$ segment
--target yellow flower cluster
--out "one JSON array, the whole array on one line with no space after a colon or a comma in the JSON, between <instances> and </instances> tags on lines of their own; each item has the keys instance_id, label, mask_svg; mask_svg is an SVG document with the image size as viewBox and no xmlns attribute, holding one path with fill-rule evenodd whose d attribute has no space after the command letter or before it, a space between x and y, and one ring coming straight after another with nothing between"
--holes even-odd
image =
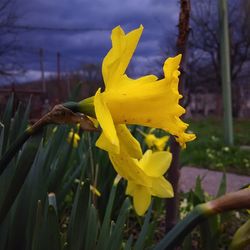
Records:
<instances>
[{"instance_id":1,"label":"yellow flower cluster","mask_svg":"<svg viewBox=\"0 0 250 250\"><path fill-rule=\"evenodd\" d=\"M179 105L179 100L182 96L178 93L178 77L180 73L178 70L181 58L181 55L166 60L163 67L164 74L164 78L159 81L155 75L149 75L136 79L132 79L127 76L125 72L139 41L143 30L142 26L126 34L124 32L120 26L112 30L111 38L112 42L112 47L104 59L102 66L102 72L105 85L105 90L98 89L94 97L87 98L79 103L83 112L92 117L96 117L102 129L102 133L96 143L96 146L107 151L117 173L128 181L126 193L132 196L135 209L139 215L143 215L150 204L151 196L166 197L173 197L172 185L163 177L169 166L172 158L171 153L165 151L159 152L153 152L149 150L143 155L139 142L132 136L125 124L136 124L149 127L162 129L173 135L183 148L186 143L195 139L195 134L184 133L188 126L179 118L186 110ZM157 146L162 150L168 138L166 138Z\"/></svg>"},{"instance_id":2,"label":"yellow flower cluster","mask_svg":"<svg viewBox=\"0 0 250 250\"><path fill-rule=\"evenodd\" d=\"M148 148L154 150L159 151L163 151L165 149L166 145L169 140L169 136L165 135L166 136L159 137L155 136L152 132L156 129L152 128L147 135L146 133L145 133L139 129L137 130L145 137L144 140Z\"/></svg>"}]
</instances>

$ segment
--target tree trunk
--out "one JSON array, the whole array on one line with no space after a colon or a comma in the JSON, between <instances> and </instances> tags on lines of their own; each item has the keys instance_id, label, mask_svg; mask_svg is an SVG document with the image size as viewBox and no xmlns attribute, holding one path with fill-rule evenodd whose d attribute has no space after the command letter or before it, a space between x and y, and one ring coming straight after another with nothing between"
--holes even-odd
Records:
<instances>
[{"instance_id":1,"label":"tree trunk","mask_svg":"<svg viewBox=\"0 0 250 250\"><path fill-rule=\"evenodd\" d=\"M180 147L173 136L171 136L170 145L170 150L173 156L173 158L168 173L167 178L173 187L174 193L174 197L170 199L167 199L166 204L166 224L165 228L167 233L173 228L178 221L179 199L178 191L180 171L179 168L179 161ZM190 4L190 0L180 0L180 11L178 29L179 27L179 32L176 46L178 54L182 54L182 59L181 63L180 68L181 73L179 81L179 92L184 93L186 74L185 76L186 68L186 62L185 57L186 47L189 31Z\"/></svg>"}]
</instances>

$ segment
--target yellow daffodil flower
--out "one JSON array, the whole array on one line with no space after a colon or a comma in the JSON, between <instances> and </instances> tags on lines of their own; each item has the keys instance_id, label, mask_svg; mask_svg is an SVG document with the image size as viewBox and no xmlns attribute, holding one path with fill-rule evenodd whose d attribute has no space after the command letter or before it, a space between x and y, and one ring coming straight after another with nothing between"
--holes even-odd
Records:
<instances>
[{"instance_id":1,"label":"yellow daffodil flower","mask_svg":"<svg viewBox=\"0 0 250 250\"><path fill-rule=\"evenodd\" d=\"M169 139L169 136L164 136L160 138L157 137L153 134L147 134L145 138L145 142L149 148L154 148L154 147L159 151L163 151Z\"/></svg>"},{"instance_id":2,"label":"yellow daffodil flower","mask_svg":"<svg viewBox=\"0 0 250 250\"><path fill-rule=\"evenodd\" d=\"M169 136L158 137L153 134L146 134L145 137L144 142L145 140L145 142L148 147L149 148L154 149L154 148L158 151L163 151L169 139Z\"/></svg>"},{"instance_id":3,"label":"yellow daffodil flower","mask_svg":"<svg viewBox=\"0 0 250 250\"><path fill-rule=\"evenodd\" d=\"M157 150L158 151L162 151L164 150L167 143L169 139L169 135L168 137L167 135L159 138L160 137L157 137L153 134L151 133L156 129L151 129L148 134L145 133L139 129L137 130L145 137L144 140L148 148Z\"/></svg>"},{"instance_id":4,"label":"yellow daffodil flower","mask_svg":"<svg viewBox=\"0 0 250 250\"><path fill-rule=\"evenodd\" d=\"M68 135L67 142L70 143L71 143L73 139L73 144L72 144L74 148L78 147L78 142L80 139L80 138L79 134L74 132L72 128Z\"/></svg>"},{"instance_id":5,"label":"yellow daffodil flower","mask_svg":"<svg viewBox=\"0 0 250 250\"><path fill-rule=\"evenodd\" d=\"M170 152L163 151L159 152L152 152L151 150L147 150L146 152L140 160L131 157L125 153L119 154L109 153L110 159L115 169L120 176L124 178L128 181L126 192L129 195L133 197L133 202L136 213L141 216L145 213L149 206L151 201L151 196L155 196L163 198L173 197L173 190L171 185L163 176L169 167L172 159L172 156Z\"/></svg>"},{"instance_id":6,"label":"yellow daffodil flower","mask_svg":"<svg viewBox=\"0 0 250 250\"><path fill-rule=\"evenodd\" d=\"M122 177L128 181L126 193L132 196L135 209L138 215L143 215L148 208L151 200L151 196L156 196L164 198L173 196L173 190L171 185L163 176L169 167L172 159L172 153L163 151L159 152L153 152L149 150L143 155L139 142L132 136L125 124L115 125L115 126L120 147L120 154L113 153L113 151L108 151L110 159L118 175ZM104 148L108 148L110 144L104 133L102 133L99 140Z\"/></svg>"},{"instance_id":7,"label":"yellow daffodil flower","mask_svg":"<svg viewBox=\"0 0 250 250\"><path fill-rule=\"evenodd\" d=\"M126 34L124 32L120 26L113 29L111 37L112 43L112 47L104 59L102 66L102 72L105 85L105 91L101 92L99 88L94 97L87 98L79 103L82 111L91 116L96 116L103 132L96 145L101 148L108 151L119 154L120 150L120 146L117 129L117 124L136 124L151 127L160 128L175 136L180 145L184 148L186 142L191 141L195 139L195 135L184 133L188 125L181 121L179 117L186 111L178 104L179 100L182 96L178 93L178 78L180 73L178 70L181 58L181 55L166 60L163 67L164 75L164 79L158 81L156 76L152 75L145 76L134 80L128 77L125 73L127 67L136 48L143 30L142 26ZM105 145L102 141L105 136Z\"/></svg>"}]
</instances>

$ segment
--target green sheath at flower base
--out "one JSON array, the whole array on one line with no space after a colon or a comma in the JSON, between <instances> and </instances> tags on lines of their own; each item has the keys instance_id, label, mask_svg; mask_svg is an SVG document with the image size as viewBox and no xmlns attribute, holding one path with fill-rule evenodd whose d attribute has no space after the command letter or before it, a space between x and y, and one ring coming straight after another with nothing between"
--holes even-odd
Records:
<instances>
[{"instance_id":1,"label":"green sheath at flower base","mask_svg":"<svg viewBox=\"0 0 250 250\"><path fill-rule=\"evenodd\" d=\"M91 117L96 118L95 110L94 105L94 96L87 98L83 100L78 103L79 107L78 113L79 112L80 112Z\"/></svg>"}]
</instances>

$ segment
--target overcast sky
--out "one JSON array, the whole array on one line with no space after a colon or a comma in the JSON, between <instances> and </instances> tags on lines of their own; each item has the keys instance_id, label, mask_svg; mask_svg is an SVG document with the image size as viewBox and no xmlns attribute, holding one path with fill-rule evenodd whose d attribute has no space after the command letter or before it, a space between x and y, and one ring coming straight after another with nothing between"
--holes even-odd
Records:
<instances>
[{"instance_id":1,"label":"overcast sky","mask_svg":"<svg viewBox=\"0 0 250 250\"><path fill-rule=\"evenodd\" d=\"M177 0L90 0L16 0L18 5L17 8L19 17L18 24L36 27L63 28L68 29L87 29L88 31L79 31L72 32L66 31L28 30L19 30L18 39L23 48L23 51L19 59L31 75L35 76L39 71L39 48L43 48L45 57L44 61L45 67L45 71L52 72L56 70L56 53L58 50L61 54L62 71L69 71L78 68L81 63L88 62L101 63L103 58L111 46L110 35L112 28L120 24L126 32L138 27L141 23L144 27L144 31L132 63L137 72L141 68L142 74L150 69L154 62L161 54L163 41L166 36L175 38L176 26L178 21L179 7Z\"/></svg>"}]
</instances>

